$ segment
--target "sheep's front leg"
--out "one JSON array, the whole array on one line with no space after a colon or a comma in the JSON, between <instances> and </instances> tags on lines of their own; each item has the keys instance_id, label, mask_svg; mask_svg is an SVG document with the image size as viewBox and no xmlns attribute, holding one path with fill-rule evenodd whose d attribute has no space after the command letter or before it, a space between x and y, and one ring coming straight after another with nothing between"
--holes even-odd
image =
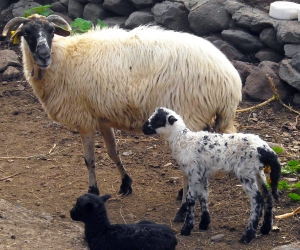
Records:
<instances>
[{"instance_id":1,"label":"sheep's front leg","mask_svg":"<svg viewBox=\"0 0 300 250\"><path fill-rule=\"evenodd\" d=\"M188 185L188 176L184 174L183 179L183 186L182 199L182 203L180 208L176 214L176 215L173 221L176 222L184 222L186 214L186 207L187 209L186 201Z\"/></svg>"},{"instance_id":2,"label":"sheep's front leg","mask_svg":"<svg viewBox=\"0 0 300 250\"><path fill-rule=\"evenodd\" d=\"M95 171L95 163L94 150L95 140L94 135L94 131L87 131L89 132L79 131L82 140L84 152L84 157L85 163L88 169L89 183L89 188L88 192L91 193L98 195L100 194L97 183Z\"/></svg>"},{"instance_id":3,"label":"sheep's front leg","mask_svg":"<svg viewBox=\"0 0 300 250\"><path fill-rule=\"evenodd\" d=\"M111 128L100 128L99 130L101 133L103 137L107 150L107 152L109 156L115 163L121 176L122 182L119 193L124 195L131 194L132 192L132 186L131 188L132 181L131 177L128 175L126 171L118 154L117 146L116 144L114 130Z\"/></svg>"}]
</instances>

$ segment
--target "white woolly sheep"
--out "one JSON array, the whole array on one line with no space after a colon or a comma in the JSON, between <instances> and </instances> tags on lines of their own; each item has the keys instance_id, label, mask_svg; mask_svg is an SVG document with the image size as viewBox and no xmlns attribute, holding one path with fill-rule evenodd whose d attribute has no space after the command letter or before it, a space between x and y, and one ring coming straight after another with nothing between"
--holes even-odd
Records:
<instances>
[{"instance_id":1,"label":"white woolly sheep","mask_svg":"<svg viewBox=\"0 0 300 250\"><path fill-rule=\"evenodd\" d=\"M91 250L141 250L139 249L148 250L174 250L177 244L177 239L172 229L166 225L158 224L151 221L145 220L135 224L110 224L105 206L105 201L110 198L110 195L99 196L92 194L86 194L79 197L75 205L70 212L71 218L76 221L80 221L85 223L85 235L89 246Z\"/></svg>"},{"instance_id":2,"label":"white woolly sheep","mask_svg":"<svg viewBox=\"0 0 300 250\"><path fill-rule=\"evenodd\" d=\"M3 31L4 37L14 26L19 25L12 38L21 37L21 46L25 76L51 119L79 132L83 143L85 162L89 172L89 192L99 194L95 171L94 145L96 129L101 132L109 155L117 167L122 179L120 193L127 194L132 192L131 184L132 180L126 171L118 154L113 128L134 132L142 132L142 126L156 106L165 106L184 114L184 118L191 129L200 130L215 123L215 130L225 132L234 132L234 119L237 106L241 99L241 82L238 72L224 55L208 41L190 34L164 30L157 27L140 27L128 32L117 27L101 29L97 28L84 34L65 37L69 34L70 27L65 20L60 17L53 15L46 18L35 14L27 18L18 17L9 21ZM64 30L54 23L65 25L69 30Z\"/></svg>"},{"instance_id":3,"label":"white woolly sheep","mask_svg":"<svg viewBox=\"0 0 300 250\"><path fill-rule=\"evenodd\" d=\"M194 226L194 206L197 198L199 199L202 212L199 229L207 230L210 221L210 217L208 207L208 177L218 171L233 172L242 183L243 188L250 198L251 210L249 222L245 232L240 241L244 243L250 242L255 236L259 220L262 215L262 211L264 208L264 218L262 226L260 230L261 234L268 234L272 228L273 217L272 214L272 197L267 188L264 167L270 164L271 170L270 174L272 194L275 199L278 200L277 186L280 176L280 163L277 155L268 145L265 141L261 140L257 135L240 133L224 134L211 133L206 131L192 132L188 129L180 116L173 111L166 108L157 108L153 114L143 126L143 132L148 135L157 133L162 135L169 144L172 151L172 156L176 159L185 177L188 181L188 185L184 191L184 197L182 205L176 215L174 221L185 221L181 231L181 235L189 235Z\"/></svg>"}]
</instances>

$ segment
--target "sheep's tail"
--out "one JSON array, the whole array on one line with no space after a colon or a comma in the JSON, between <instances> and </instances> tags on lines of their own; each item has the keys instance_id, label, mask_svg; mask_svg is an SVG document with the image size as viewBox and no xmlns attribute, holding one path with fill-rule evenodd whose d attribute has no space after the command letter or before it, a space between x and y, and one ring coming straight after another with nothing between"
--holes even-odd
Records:
<instances>
[{"instance_id":1,"label":"sheep's tail","mask_svg":"<svg viewBox=\"0 0 300 250\"><path fill-rule=\"evenodd\" d=\"M272 194L275 200L278 200L278 192L277 190L281 172L281 167L279 159L277 155L272 149L265 147L258 147L257 150L260 155L259 158L262 163L266 166L268 166L269 165L271 169L270 175L271 185Z\"/></svg>"}]
</instances>

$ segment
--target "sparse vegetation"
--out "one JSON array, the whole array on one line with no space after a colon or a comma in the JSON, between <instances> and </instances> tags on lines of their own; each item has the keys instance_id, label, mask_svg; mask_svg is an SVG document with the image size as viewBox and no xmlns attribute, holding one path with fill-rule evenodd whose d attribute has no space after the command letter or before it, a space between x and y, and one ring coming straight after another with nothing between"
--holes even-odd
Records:
<instances>
[{"instance_id":1,"label":"sparse vegetation","mask_svg":"<svg viewBox=\"0 0 300 250\"><path fill-rule=\"evenodd\" d=\"M80 18L76 18L70 25L72 28L72 34L80 33L84 33L86 32L93 27L93 23L91 21ZM98 19L97 25L101 28L106 27L108 26L102 21Z\"/></svg>"},{"instance_id":2,"label":"sparse vegetation","mask_svg":"<svg viewBox=\"0 0 300 250\"><path fill-rule=\"evenodd\" d=\"M29 9L25 11L23 17L27 17L33 14L37 14L45 16L49 16L51 14L51 10L50 9L51 5L43 5L35 7Z\"/></svg>"},{"instance_id":3,"label":"sparse vegetation","mask_svg":"<svg viewBox=\"0 0 300 250\"><path fill-rule=\"evenodd\" d=\"M281 174L292 174L290 173L300 174L300 162L297 160L292 160L288 162L286 166L282 168L281 172L283 173Z\"/></svg>"}]
</instances>

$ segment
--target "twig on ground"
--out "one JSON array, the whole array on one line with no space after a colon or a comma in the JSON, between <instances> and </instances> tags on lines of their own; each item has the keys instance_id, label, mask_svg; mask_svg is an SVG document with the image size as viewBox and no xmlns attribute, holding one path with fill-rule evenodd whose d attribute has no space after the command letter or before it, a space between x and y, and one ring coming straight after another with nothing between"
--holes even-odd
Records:
<instances>
[{"instance_id":1,"label":"twig on ground","mask_svg":"<svg viewBox=\"0 0 300 250\"><path fill-rule=\"evenodd\" d=\"M122 218L125 223L126 225L127 223L123 216L121 212L122 206L120 209L120 214Z\"/></svg>"},{"instance_id":2,"label":"twig on ground","mask_svg":"<svg viewBox=\"0 0 300 250\"><path fill-rule=\"evenodd\" d=\"M294 216L295 215L300 212L300 207L298 207L298 208L293 211L294 212L284 214L282 215L275 216L276 219L282 219Z\"/></svg>"},{"instance_id":3,"label":"twig on ground","mask_svg":"<svg viewBox=\"0 0 300 250\"><path fill-rule=\"evenodd\" d=\"M275 100L277 101L286 108L295 113L299 115L300 115L300 112L295 110L289 106L283 103L279 96L277 92L277 90L273 81L273 78L268 74L266 74L266 76L268 79L271 87L274 94L273 97L272 97L264 102L254 106L248 108L237 110L237 113L251 111L255 109L259 108Z\"/></svg>"},{"instance_id":4,"label":"twig on ground","mask_svg":"<svg viewBox=\"0 0 300 250\"><path fill-rule=\"evenodd\" d=\"M15 174L14 174L0 179L0 181L2 181L13 177L19 175L23 173L24 172L20 172Z\"/></svg>"}]
</instances>

